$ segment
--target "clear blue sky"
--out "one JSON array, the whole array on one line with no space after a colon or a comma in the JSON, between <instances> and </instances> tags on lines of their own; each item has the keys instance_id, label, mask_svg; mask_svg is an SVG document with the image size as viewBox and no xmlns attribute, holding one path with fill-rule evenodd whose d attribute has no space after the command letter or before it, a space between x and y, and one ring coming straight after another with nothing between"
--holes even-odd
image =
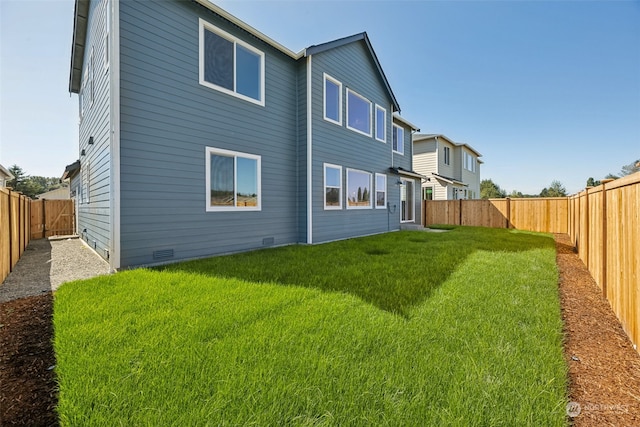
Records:
<instances>
[{"instance_id":1,"label":"clear blue sky","mask_svg":"<svg viewBox=\"0 0 640 427\"><path fill-rule=\"evenodd\" d=\"M235 0L215 2L231 13L294 51L366 30L401 107L403 116L427 133L441 133L458 142L466 142L483 154L482 178L490 178L508 192L538 193L554 180L560 180L571 194L581 190L590 176L599 179L640 158L640 1L630 1L249 1ZM0 0L0 165L18 164L30 175L61 176L65 166L77 160L77 96L67 93L73 22L73 0Z\"/></svg>"}]
</instances>

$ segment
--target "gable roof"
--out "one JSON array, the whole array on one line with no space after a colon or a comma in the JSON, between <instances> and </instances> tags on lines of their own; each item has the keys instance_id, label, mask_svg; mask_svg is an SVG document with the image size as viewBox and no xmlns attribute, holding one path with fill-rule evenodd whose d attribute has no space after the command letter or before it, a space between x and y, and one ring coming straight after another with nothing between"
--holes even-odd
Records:
<instances>
[{"instance_id":1,"label":"gable roof","mask_svg":"<svg viewBox=\"0 0 640 427\"><path fill-rule=\"evenodd\" d=\"M357 34L328 42L318 45L314 45L309 47L304 50L304 57L320 53L358 41L363 41L375 65L375 66L388 94L392 100L394 111L400 111L400 107L377 57L366 32L362 32Z\"/></svg>"},{"instance_id":2,"label":"gable roof","mask_svg":"<svg viewBox=\"0 0 640 427\"><path fill-rule=\"evenodd\" d=\"M400 107L377 57L366 32L335 40L325 43L311 46L296 53L254 28L208 0L192 0L208 9L288 56L295 60L355 42L364 41L387 92L392 100L394 111L400 111ZM75 0L73 39L71 57L71 67L69 85L69 91L73 93L79 93L82 79L82 71L88 20L89 6L89 0Z\"/></svg>"},{"instance_id":3,"label":"gable roof","mask_svg":"<svg viewBox=\"0 0 640 427\"><path fill-rule=\"evenodd\" d=\"M413 136L413 142L417 142L428 139L440 138L444 139L456 147L463 147L476 154L476 156L480 157L483 155L468 144L464 143L459 143L454 141L446 136L442 134L418 134Z\"/></svg>"}]
</instances>

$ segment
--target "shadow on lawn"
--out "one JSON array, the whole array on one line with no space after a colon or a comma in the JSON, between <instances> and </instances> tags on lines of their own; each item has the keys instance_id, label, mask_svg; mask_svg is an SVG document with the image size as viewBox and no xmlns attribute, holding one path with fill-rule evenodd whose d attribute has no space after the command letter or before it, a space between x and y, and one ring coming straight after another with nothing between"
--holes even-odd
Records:
<instances>
[{"instance_id":1,"label":"shadow on lawn","mask_svg":"<svg viewBox=\"0 0 640 427\"><path fill-rule=\"evenodd\" d=\"M552 236L510 230L473 227L458 227L446 233L432 233L420 231L403 231L310 246L298 245L276 248L173 264L157 268L161 271L182 271L218 277L236 278L253 282L265 282L321 289L325 291L349 293L380 308L407 317L410 309L424 301L475 251L519 252L540 248L554 248L554 240Z\"/></svg>"}]
</instances>

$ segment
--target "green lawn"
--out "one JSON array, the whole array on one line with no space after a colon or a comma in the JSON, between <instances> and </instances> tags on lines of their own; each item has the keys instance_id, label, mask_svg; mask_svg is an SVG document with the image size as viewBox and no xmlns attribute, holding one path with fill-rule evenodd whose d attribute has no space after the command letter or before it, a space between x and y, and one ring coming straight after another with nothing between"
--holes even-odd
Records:
<instances>
[{"instance_id":1,"label":"green lawn","mask_svg":"<svg viewBox=\"0 0 640 427\"><path fill-rule=\"evenodd\" d=\"M562 354L562 334L553 238L547 235L494 229L459 227L445 233L399 232L314 246L290 246L172 265L158 270L136 270L63 285L55 294L54 317L60 416L62 425L138 425L143 426L240 425L369 425L410 426L449 425L566 426L566 368Z\"/></svg>"}]
</instances>

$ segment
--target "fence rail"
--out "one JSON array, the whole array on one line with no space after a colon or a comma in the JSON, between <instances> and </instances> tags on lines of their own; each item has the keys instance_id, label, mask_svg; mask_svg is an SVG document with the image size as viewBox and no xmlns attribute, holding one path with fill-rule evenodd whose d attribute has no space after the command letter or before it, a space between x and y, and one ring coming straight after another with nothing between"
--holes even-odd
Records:
<instances>
[{"instance_id":1,"label":"fence rail","mask_svg":"<svg viewBox=\"0 0 640 427\"><path fill-rule=\"evenodd\" d=\"M49 200L43 199L41 200L35 200L31 201L31 219L30 234L32 239L44 238L59 235L69 235L74 234L75 228L75 224L74 205L73 200Z\"/></svg>"},{"instance_id":2,"label":"fence rail","mask_svg":"<svg viewBox=\"0 0 640 427\"><path fill-rule=\"evenodd\" d=\"M437 201L423 201L422 224L426 226L433 224L469 225L568 234L581 259L602 291L632 342L636 345L640 343L640 172L588 189L570 197L559 198L506 199Z\"/></svg>"},{"instance_id":3,"label":"fence rail","mask_svg":"<svg viewBox=\"0 0 640 427\"><path fill-rule=\"evenodd\" d=\"M12 270L26 248L30 240L30 208L31 204L29 198L18 193L9 190L5 188L0 188L0 284Z\"/></svg>"}]
</instances>

